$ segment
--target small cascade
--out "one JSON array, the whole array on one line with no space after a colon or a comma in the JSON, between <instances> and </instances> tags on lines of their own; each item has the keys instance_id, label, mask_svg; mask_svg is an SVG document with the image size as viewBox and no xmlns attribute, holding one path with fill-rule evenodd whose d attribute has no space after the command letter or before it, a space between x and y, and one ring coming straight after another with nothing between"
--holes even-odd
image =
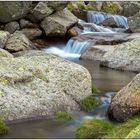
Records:
<instances>
[{"instance_id":1,"label":"small cascade","mask_svg":"<svg viewBox=\"0 0 140 140\"><path fill-rule=\"evenodd\" d=\"M82 54L87 48L91 46L91 42L87 40L88 41L84 41L84 42L72 39L70 39L64 49L65 52L67 53L78 54Z\"/></svg>"},{"instance_id":2,"label":"small cascade","mask_svg":"<svg viewBox=\"0 0 140 140\"><path fill-rule=\"evenodd\" d=\"M65 47L58 48L57 46L53 46L49 48L43 50L47 53L49 53L57 55L61 57L68 58L79 58L82 53L89 47L93 44L93 42L86 40L88 41L80 41L72 39L70 39L66 45L65 46Z\"/></svg>"},{"instance_id":3,"label":"small cascade","mask_svg":"<svg viewBox=\"0 0 140 140\"><path fill-rule=\"evenodd\" d=\"M118 15L114 15L102 12L88 11L87 12L88 22L98 24L105 20L105 19L112 18L113 18L115 22L116 22L118 26L122 26L126 28L128 28L128 22L126 17Z\"/></svg>"},{"instance_id":4,"label":"small cascade","mask_svg":"<svg viewBox=\"0 0 140 140\"><path fill-rule=\"evenodd\" d=\"M122 26L126 28L120 28L124 30L128 28L128 25L127 18L126 18L123 16L107 14L107 13L91 11L87 11L88 19L88 23L82 20L79 20L78 22L81 27L83 27L80 32L79 37L71 38L67 43L67 44L60 47L56 45L57 46L52 46L44 50L48 53L51 53L57 55L61 57L70 59L70 58L74 59L76 58L80 58L80 55L86 51L86 49L87 49L95 44L96 39L95 38L96 35L101 36L99 35L104 36L116 34L117 32L115 29L115 28L101 26L99 25L98 24L106 19L111 18L115 19L113 20L119 25L117 26ZM94 38L91 37L94 35ZM119 27L118 29L120 29Z\"/></svg>"}]
</instances>

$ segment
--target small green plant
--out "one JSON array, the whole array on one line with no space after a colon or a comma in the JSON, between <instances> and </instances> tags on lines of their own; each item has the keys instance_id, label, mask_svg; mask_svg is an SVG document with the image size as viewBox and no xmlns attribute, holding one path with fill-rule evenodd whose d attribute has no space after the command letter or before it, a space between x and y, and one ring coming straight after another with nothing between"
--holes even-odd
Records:
<instances>
[{"instance_id":1,"label":"small green plant","mask_svg":"<svg viewBox=\"0 0 140 140\"><path fill-rule=\"evenodd\" d=\"M114 127L112 123L107 121L95 119L91 119L93 120L89 120L85 121L82 123L81 124L76 130L75 136L77 137L75 138L82 138L80 139L87 138L101 138L109 132L113 130Z\"/></svg>"},{"instance_id":2,"label":"small green plant","mask_svg":"<svg viewBox=\"0 0 140 140\"><path fill-rule=\"evenodd\" d=\"M101 103L99 99L95 99L97 98L93 96L88 96L90 97L87 97L83 100L81 105L82 109L83 110L87 112L92 110L94 108Z\"/></svg>"},{"instance_id":3,"label":"small green plant","mask_svg":"<svg viewBox=\"0 0 140 140\"><path fill-rule=\"evenodd\" d=\"M140 117L135 117L133 118L132 118L127 121L123 123L119 123L115 125L114 133L109 133L103 138L126 138L128 134L140 124Z\"/></svg>"},{"instance_id":4,"label":"small green plant","mask_svg":"<svg viewBox=\"0 0 140 140\"><path fill-rule=\"evenodd\" d=\"M55 114L55 120L60 121L68 121L73 120L72 116L70 115L66 112L60 112L62 111L58 112Z\"/></svg>"},{"instance_id":5,"label":"small green plant","mask_svg":"<svg viewBox=\"0 0 140 140\"><path fill-rule=\"evenodd\" d=\"M117 14L119 12L119 8L117 4L113 3L110 5L105 6L102 8L102 12L105 12L113 14Z\"/></svg>"},{"instance_id":6,"label":"small green plant","mask_svg":"<svg viewBox=\"0 0 140 140\"><path fill-rule=\"evenodd\" d=\"M70 2L67 6L68 9L72 11L72 10L76 9L87 10L93 10L93 7L92 6L88 4L89 5L85 5L84 2Z\"/></svg>"},{"instance_id":7,"label":"small green plant","mask_svg":"<svg viewBox=\"0 0 140 140\"><path fill-rule=\"evenodd\" d=\"M97 86L93 84L92 87L92 93L97 93L98 91L97 87L95 87Z\"/></svg>"},{"instance_id":8,"label":"small green plant","mask_svg":"<svg viewBox=\"0 0 140 140\"><path fill-rule=\"evenodd\" d=\"M140 125L138 126L128 134L126 138L129 139L127 138L131 139L129 138L133 139L131 138L136 138L140 137Z\"/></svg>"},{"instance_id":9,"label":"small green plant","mask_svg":"<svg viewBox=\"0 0 140 140\"><path fill-rule=\"evenodd\" d=\"M4 122L2 118L0 118L0 135L4 135L8 133L9 128L8 127Z\"/></svg>"}]
</instances>

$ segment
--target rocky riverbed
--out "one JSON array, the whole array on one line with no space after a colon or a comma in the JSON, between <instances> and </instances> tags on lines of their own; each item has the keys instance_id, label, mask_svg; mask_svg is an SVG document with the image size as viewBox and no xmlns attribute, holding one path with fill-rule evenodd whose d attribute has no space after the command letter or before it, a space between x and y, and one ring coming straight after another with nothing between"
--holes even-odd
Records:
<instances>
[{"instance_id":1,"label":"rocky riverbed","mask_svg":"<svg viewBox=\"0 0 140 140\"><path fill-rule=\"evenodd\" d=\"M138 128L139 130L139 109L140 105L139 90L139 76L140 66L139 62L140 44L139 38L140 2L72 2L60 1L56 2L22 1L18 2L0 2L0 117L4 119L4 121L0 120L0 124L3 128L0 132L0 134L6 133L8 129L4 129L5 125L4 122L14 122L20 120L24 120L40 118L53 118L57 112L64 112L81 111L83 103L87 105L85 107L87 110L87 106L91 109L97 103L95 99L98 92L93 84L94 83L98 84L91 72L95 70L92 66L87 68L81 66L81 62L86 62L85 65L90 61L91 63L98 62L98 71L102 67L107 70L111 68L114 71L123 70L124 73L129 73L138 74L130 83L130 79L127 81L122 89L118 89L109 106L108 113L110 120L121 122L126 121L130 118L137 116L137 126L133 127L131 133L129 129L122 137L139 137ZM50 42L56 42L59 40L64 41L64 44L50 47ZM101 135L96 137L93 135L85 138L103 138ZM74 62L80 59L82 60L79 64L75 64ZM81 137L78 132L82 129L77 130L76 136ZM132 124L133 121L128 121L128 125ZM112 138L114 137L105 135L104 137L108 137ZM101 125L104 123L96 121ZM114 73L109 73L113 77ZM121 138L116 133L116 137ZM106 83L110 82L106 79ZM110 91L114 88L110 87ZM89 103L85 103L85 99ZM118 128L115 128L117 133ZM103 89L103 83L101 88Z\"/></svg>"}]
</instances>

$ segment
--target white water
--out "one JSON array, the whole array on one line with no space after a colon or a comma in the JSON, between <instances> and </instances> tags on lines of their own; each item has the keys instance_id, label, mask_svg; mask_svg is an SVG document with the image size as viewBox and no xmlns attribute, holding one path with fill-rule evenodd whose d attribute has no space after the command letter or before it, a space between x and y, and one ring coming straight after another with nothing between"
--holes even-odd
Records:
<instances>
[{"instance_id":1,"label":"white water","mask_svg":"<svg viewBox=\"0 0 140 140\"><path fill-rule=\"evenodd\" d=\"M123 27L128 28L128 22L126 17L118 15L114 15L101 12L89 11L87 11L88 22L98 24L105 20L105 19L112 18L113 18L115 22L116 22L118 26L125 26Z\"/></svg>"},{"instance_id":2,"label":"white water","mask_svg":"<svg viewBox=\"0 0 140 140\"><path fill-rule=\"evenodd\" d=\"M80 54L73 53L64 51L63 49L57 48L57 46L55 47L51 47L47 49L45 49L45 52L48 53L54 54L61 57L66 58L79 58L80 56Z\"/></svg>"},{"instance_id":3,"label":"white water","mask_svg":"<svg viewBox=\"0 0 140 140\"><path fill-rule=\"evenodd\" d=\"M70 39L66 45L62 47L58 48L57 46L54 46L44 50L46 53L49 53L57 55L64 58L79 58L82 53L89 47L91 46L91 42L89 41L80 42L80 41L72 39Z\"/></svg>"},{"instance_id":4,"label":"white water","mask_svg":"<svg viewBox=\"0 0 140 140\"><path fill-rule=\"evenodd\" d=\"M81 42L77 40L70 39L67 44L65 48L64 49L64 50L66 53L79 54L83 53L88 47L90 47L91 42L87 40L88 41Z\"/></svg>"},{"instance_id":5,"label":"white water","mask_svg":"<svg viewBox=\"0 0 140 140\"><path fill-rule=\"evenodd\" d=\"M128 28L127 18L123 17L124 16L113 15L105 13L100 12L88 11L87 10L88 18L88 22L90 22L91 23L87 23L83 21L79 20L79 22L84 28L83 32L80 34L82 35L95 33L94 34L108 34L117 33L110 28L107 28L103 26L95 25L110 17L114 19L118 25L125 26L123 27ZM79 58L80 56L85 50L93 45L93 42L89 41L91 40L82 41L74 40L73 38L69 40L67 44L62 47L56 46L52 46L49 48L45 49L46 53L51 53L59 56L65 58Z\"/></svg>"}]
</instances>

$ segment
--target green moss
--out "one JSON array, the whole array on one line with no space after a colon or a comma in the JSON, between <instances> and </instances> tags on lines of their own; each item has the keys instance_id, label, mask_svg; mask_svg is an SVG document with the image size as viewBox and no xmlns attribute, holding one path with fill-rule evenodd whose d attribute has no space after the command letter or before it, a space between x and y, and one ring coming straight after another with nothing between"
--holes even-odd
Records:
<instances>
[{"instance_id":1,"label":"green moss","mask_svg":"<svg viewBox=\"0 0 140 140\"><path fill-rule=\"evenodd\" d=\"M110 5L105 6L102 8L102 12L110 13L113 14L117 14L119 12L119 8L117 4L113 3Z\"/></svg>"},{"instance_id":2,"label":"green moss","mask_svg":"<svg viewBox=\"0 0 140 140\"><path fill-rule=\"evenodd\" d=\"M113 126L114 127L112 123L102 120L93 119L91 120L85 121L76 129L76 133L75 134L76 138L83 138L81 139L86 138L101 138L109 132L113 130Z\"/></svg>"},{"instance_id":3,"label":"green moss","mask_svg":"<svg viewBox=\"0 0 140 140\"><path fill-rule=\"evenodd\" d=\"M122 123L115 123L103 120L99 120L95 119L89 120L82 123L81 124L76 130L76 134L75 132L76 138L102 138L106 139L106 138L110 139L115 138L132 138L134 136L139 136L140 128L140 117L135 117L130 119L126 122Z\"/></svg>"},{"instance_id":4,"label":"green moss","mask_svg":"<svg viewBox=\"0 0 140 140\"><path fill-rule=\"evenodd\" d=\"M6 127L6 125L3 120L3 119L0 118L0 135L4 135L7 134L9 129L7 125Z\"/></svg>"},{"instance_id":5,"label":"green moss","mask_svg":"<svg viewBox=\"0 0 140 140\"><path fill-rule=\"evenodd\" d=\"M140 138L140 125L137 127L128 134L126 138Z\"/></svg>"},{"instance_id":6,"label":"green moss","mask_svg":"<svg viewBox=\"0 0 140 140\"><path fill-rule=\"evenodd\" d=\"M103 138L126 138L128 134L140 124L140 118L139 117L135 117L130 119L126 122L122 123L120 123L115 126L114 133L109 133Z\"/></svg>"},{"instance_id":7,"label":"green moss","mask_svg":"<svg viewBox=\"0 0 140 140\"><path fill-rule=\"evenodd\" d=\"M60 121L68 121L73 120L72 116L70 115L66 112L60 112L62 111L58 112L55 114L55 120Z\"/></svg>"},{"instance_id":8,"label":"green moss","mask_svg":"<svg viewBox=\"0 0 140 140\"><path fill-rule=\"evenodd\" d=\"M92 93L97 93L98 91L97 87L95 87L97 86L93 84L92 87Z\"/></svg>"},{"instance_id":9,"label":"green moss","mask_svg":"<svg viewBox=\"0 0 140 140\"><path fill-rule=\"evenodd\" d=\"M83 100L81 105L82 109L83 110L87 112L92 110L94 108L101 103L99 99L97 99L93 96L88 96L90 97L87 97Z\"/></svg>"},{"instance_id":10,"label":"green moss","mask_svg":"<svg viewBox=\"0 0 140 140\"><path fill-rule=\"evenodd\" d=\"M82 2L70 2L67 6L67 8L71 11L75 9L88 10L93 10L93 7L92 6L88 4L89 5L86 5Z\"/></svg>"}]
</instances>

